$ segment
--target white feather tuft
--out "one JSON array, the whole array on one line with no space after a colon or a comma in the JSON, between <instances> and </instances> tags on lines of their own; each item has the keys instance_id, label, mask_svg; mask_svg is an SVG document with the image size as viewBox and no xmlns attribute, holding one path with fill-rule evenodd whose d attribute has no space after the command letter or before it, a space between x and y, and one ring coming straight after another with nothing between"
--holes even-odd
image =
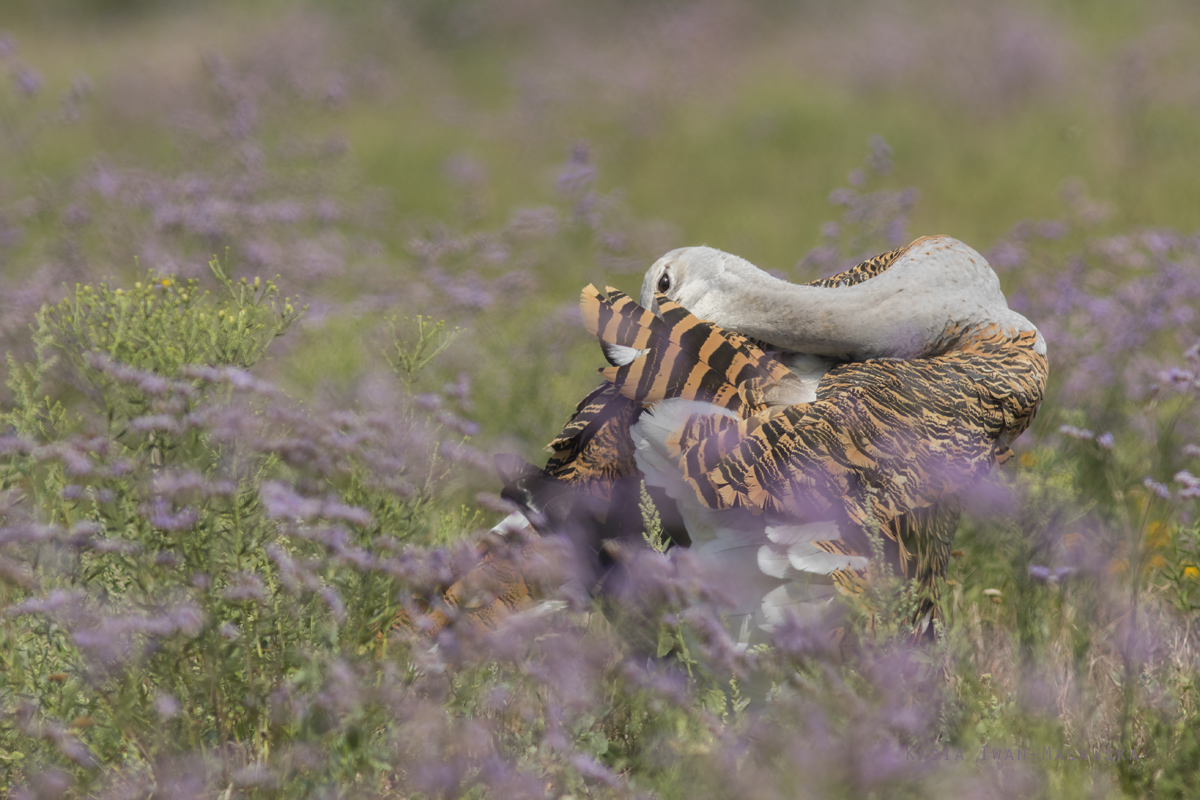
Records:
<instances>
[{"instance_id":1,"label":"white feather tuft","mask_svg":"<svg viewBox=\"0 0 1200 800\"><path fill-rule=\"evenodd\" d=\"M613 366L620 367L628 365L638 358L645 356L649 351L649 349L639 349L625 346L605 341L601 341L601 347L605 357L609 364Z\"/></svg>"},{"instance_id":2,"label":"white feather tuft","mask_svg":"<svg viewBox=\"0 0 1200 800\"><path fill-rule=\"evenodd\" d=\"M859 556L852 556L825 552L810 543L799 543L788 548L788 558L793 568L800 573L827 575L835 571L843 569L862 569L866 567L869 559Z\"/></svg>"},{"instance_id":3,"label":"white feather tuft","mask_svg":"<svg viewBox=\"0 0 1200 800\"><path fill-rule=\"evenodd\" d=\"M664 400L645 412L631 428L631 435L635 445L635 459L648 485L661 487L675 500L697 502L693 491L683 482L678 466L668 453L666 443L669 437L680 429L690 417L696 414L722 416L738 419L736 413L709 403L677 398Z\"/></svg>"},{"instance_id":4,"label":"white feather tuft","mask_svg":"<svg viewBox=\"0 0 1200 800\"><path fill-rule=\"evenodd\" d=\"M835 522L828 520L790 524L782 524L766 525L765 532L769 540L779 545L791 545L806 542L813 542L840 538L840 532Z\"/></svg>"}]
</instances>

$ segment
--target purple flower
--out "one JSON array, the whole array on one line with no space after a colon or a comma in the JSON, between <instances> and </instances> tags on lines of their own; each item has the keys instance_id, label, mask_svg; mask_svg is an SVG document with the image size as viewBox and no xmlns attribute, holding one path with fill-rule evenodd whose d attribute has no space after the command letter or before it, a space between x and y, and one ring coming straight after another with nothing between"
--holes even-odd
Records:
<instances>
[{"instance_id":1,"label":"purple flower","mask_svg":"<svg viewBox=\"0 0 1200 800\"><path fill-rule=\"evenodd\" d=\"M8 608L5 613L14 616L25 614L41 614L60 619L60 615L73 611L81 607L86 600L86 593L81 591L69 591L61 589L55 589L42 598L30 598Z\"/></svg>"},{"instance_id":2,"label":"purple flower","mask_svg":"<svg viewBox=\"0 0 1200 800\"><path fill-rule=\"evenodd\" d=\"M881 136L876 134L871 136L869 140L870 154L866 162L866 168L878 175L885 175L890 172L892 165L892 149Z\"/></svg>"},{"instance_id":3,"label":"purple flower","mask_svg":"<svg viewBox=\"0 0 1200 800\"><path fill-rule=\"evenodd\" d=\"M1165 500L1171 498L1171 494L1170 490L1167 486L1148 477L1143 480L1144 487L1149 490L1158 497Z\"/></svg>"},{"instance_id":4,"label":"purple flower","mask_svg":"<svg viewBox=\"0 0 1200 800\"><path fill-rule=\"evenodd\" d=\"M240 572L232 577L229 584L221 594L224 598L233 602L253 602L265 605L267 599L264 585L258 576L250 573Z\"/></svg>"},{"instance_id":5,"label":"purple flower","mask_svg":"<svg viewBox=\"0 0 1200 800\"><path fill-rule=\"evenodd\" d=\"M10 434L6 434L0 437L0 456L7 456L13 454L27 454L33 451L35 447L33 443L16 435Z\"/></svg>"},{"instance_id":6,"label":"purple flower","mask_svg":"<svg viewBox=\"0 0 1200 800\"><path fill-rule=\"evenodd\" d=\"M1023 265L1028 257L1027 251L1021 246L1013 242L1001 240L987 254L987 261L998 271L1003 271L1015 269Z\"/></svg>"},{"instance_id":7,"label":"purple flower","mask_svg":"<svg viewBox=\"0 0 1200 800\"><path fill-rule=\"evenodd\" d=\"M42 76L34 70L22 65L18 65L12 69L12 76L18 91L23 97L31 97L37 94L44 82Z\"/></svg>"},{"instance_id":8,"label":"purple flower","mask_svg":"<svg viewBox=\"0 0 1200 800\"><path fill-rule=\"evenodd\" d=\"M1028 573L1034 580L1045 583L1056 585L1060 583L1066 578L1074 574L1077 570L1073 567L1061 567L1051 570L1050 568L1038 565L1028 565Z\"/></svg>"},{"instance_id":9,"label":"purple flower","mask_svg":"<svg viewBox=\"0 0 1200 800\"><path fill-rule=\"evenodd\" d=\"M198 472L173 470L159 473L154 476L151 486L155 495L170 498L195 494L203 497L230 496L236 492L236 486L232 481L207 479Z\"/></svg>"},{"instance_id":10,"label":"purple flower","mask_svg":"<svg viewBox=\"0 0 1200 800\"><path fill-rule=\"evenodd\" d=\"M465 411L469 411L471 407L470 395L471 391L471 384L469 375L464 372L459 372L456 382L445 384L442 391L447 396L456 400L461 408Z\"/></svg>"},{"instance_id":11,"label":"purple flower","mask_svg":"<svg viewBox=\"0 0 1200 800\"><path fill-rule=\"evenodd\" d=\"M1053 573L1051 569L1043 566L1030 564L1028 568L1029 575L1036 580L1043 582L1053 582Z\"/></svg>"},{"instance_id":12,"label":"purple flower","mask_svg":"<svg viewBox=\"0 0 1200 800\"><path fill-rule=\"evenodd\" d=\"M594 167L589 164L589 153L586 145L579 144L572 148L569 159L560 172L556 180L556 187L561 194L570 197L577 197L586 192L594 179L596 172Z\"/></svg>"},{"instance_id":13,"label":"purple flower","mask_svg":"<svg viewBox=\"0 0 1200 800\"><path fill-rule=\"evenodd\" d=\"M141 513L157 528L167 531L177 531L188 530L194 527L199 517L199 511L194 508L184 508L178 511L173 511L170 504L163 498L155 498L148 503L141 506Z\"/></svg>"},{"instance_id":14,"label":"purple flower","mask_svg":"<svg viewBox=\"0 0 1200 800\"><path fill-rule=\"evenodd\" d=\"M162 719L167 720L171 719L178 715L182 709L181 705L174 695L167 693L159 693L155 698L154 704L156 712Z\"/></svg>"},{"instance_id":15,"label":"purple flower","mask_svg":"<svg viewBox=\"0 0 1200 800\"><path fill-rule=\"evenodd\" d=\"M164 414L158 414L134 418L130 420L129 427L132 432L143 433L153 431L178 432L182 427L180 422L177 418Z\"/></svg>"},{"instance_id":16,"label":"purple flower","mask_svg":"<svg viewBox=\"0 0 1200 800\"><path fill-rule=\"evenodd\" d=\"M1090 430L1069 425L1061 425L1058 430L1061 435L1080 440L1086 441L1090 441L1095 438L1095 434Z\"/></svg>"},{"instance_id":17,"label":"purple flower","mask_svg":"<svg viewBox=\"0 0 1200 800\"><path fill-rule=\"evenodd\" d=\"M5 545L40 542L56 538L60 533L60 529L54 526L42 525L34 523L27 523L22 525L0 528L0 545Z\"/></svg>"},{"instance_id":18,"label":"purple flower","mask_svg":"<svg viewBox=\"0 0 1200 800\"><path fill-rule=\"evenodd\" d=\"M440 408L442 401L441 395L432 393L418 394L414 397L414 401L418 407L431 411Z\"/></svg>"},{"instance_id":19,"label":"purple flower","mask_svg":"<svg viewBox=\"0 0 1200 800\"><path fill-rule=\"evenodd\" d=\"M305 497L295 492L290 486L278 481L270 481L263 484L260 490L260 496L268 517L276 519L282 518L295 519L306 521L319 517L344 520L353 524L365 527L372 525L374 520L368 511L331 500L323 500Z\"/></svg>"},{"instance_id":20,"label":"purple flower","mask_svg":"<svg viewBox=\"0 0 1200 800\"><path fill-rule=\"evenodd\" d=\"M1177 472L1174 476L1174 481L1183 485L1183 488L1178 491L1178 497L1182 499L1192 499L1200 496L1200 479L1195 476L1187 470Z\"/></svg>"},{"instance_id":21,"label":"purple flower","mask_svg":"<svg viewBox=\"0 0 1200 800\"><path fill-rule=\"evenodd\" d=\"M1066 223L1056 220L1047 220L1036 223L1036 233L1039 237L1050 240L1058 240L1064 238L1070 229Z\"/></svg>"},{"instance_id":22,"label":"purple flower","mask_svg":"<svg viewBox=\"0 0 1200 800\"><path fill-rule=\"evenodd\" d=\"M558 232L560 224L559 213L555 209L549 207L521 208L515 211L505 230L515 236L525 238L547 238L554 235Z\"/></svg>"},{"instance_id":23,"label":"purple flower","mask_svg":"<svg viewBox=\"0 0 1200 800\"><path fill-rule=\"evenodd\" d=\"M260 498L269 518L292 518L304 520L312 519L320 514L322 504L320 500L303 497L295 492L290 486L276 481L271 481L263 484L260 490Z\"/></svg>"},{"instance_id":24,"label":"purple flower","mask_svg":"<svg viewBox=\"0 0 1200 800\"><path fill-rule=\"evenodd\" d=\"M135 542L131 542L115 537L110 538L100 537L96 537L88 540L86 545L88 549L92 550L99 553L115 553L123 555L133 555L141 551L141 546Z\"/></svg>"},{"instance_id":25,"label":"purple flower","mask_svg":"<svg viewBox=\"0 0 1200 800\"><path fill-rule=\"evenodd\" d=\"M1196 373L1192 371L1179 368L1171 368L1159 373L1159 380L1169 385L1173 388L1180 391L1188 390L1197 386L1197 380Z\"/></svg>"},{"instance_id":26,"label":"purple flower","mask_svg":"<svg viewBox=\"0 0 1200 800\"><path fill-rule=\"evenodd\" d=\"M241 788L270 787L275 784L275 778L265 765L255 764L243 768L233 773L230 779L232 785Z\"/></svg>"},{"instance_id":27,"label":"purple flower","mask_svg":"<svg viewBox=\"0 0 1200 800\"><path fill-rule=\"evenodd\" d=\"M836 188L828 195L828 201L834 205L853 206L856 201L858 196L853 190L842 188Z\"/></svg>"},{"instance_id":28,"label":"purple flower","mask_svg":"<svg viewBox=\"0 0 1200 800\"><path fill-rule=\"evenodd\" d=\"M447 159L443 168L444 173L449 180L455 184L467 188L476 188L486 183L487 179L486 171L482 163L470 156L461 154L456 154Z\"/></svg>"},{"instance_id":29,"label":"purple flower","mask_svg":"<svg viewBox=\"0 0 1200 800\"><path fill-rule=\"evenodd\" d=\"M323 586L318 589L318 593L330 609L335 619L339 623L345 622L347 616L347 610L345 604L340 595L333 587L327 586Z\"/></svg>"}]
</instances>

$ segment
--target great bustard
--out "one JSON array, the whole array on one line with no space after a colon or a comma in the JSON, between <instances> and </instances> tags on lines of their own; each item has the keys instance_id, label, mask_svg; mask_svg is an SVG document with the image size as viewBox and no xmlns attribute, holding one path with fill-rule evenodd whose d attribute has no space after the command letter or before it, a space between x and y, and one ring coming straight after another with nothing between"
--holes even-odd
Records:
<instances>
[{"instance_id":1,"label":"great bustard","mask_svg":"<svg viewBox=\"0 0 1200 800\"><path fill-rule=\"evenodd\" d=\"M710 248L686 248L669 253L651 267L643 284L642 305L663 315L661 321L618 292L605 297L586 289L582 300L585 322L600 338L611 364L606 383L587 397L554 443L546 470L527 472L509 485L508 493L533 510L563 519L579 495L608 502L604 535L617 535L632 504L631 486L643 478L674 501L696 551L732 592L732 625L743 640L779 622L785 607L828 597L841 579L866 565L866 529L882 530L905 574L919 578L922 602L914 622L927 623L958 521L958 497L997 461L1006 459L1009 443L1028 426L1040 402L1046 379L1045 342L1032 324L1008 308L994 273L978 253L950 237L927 237L836 276L801 287L773 278L742 259Z\"/></svg>"}]
</instances>

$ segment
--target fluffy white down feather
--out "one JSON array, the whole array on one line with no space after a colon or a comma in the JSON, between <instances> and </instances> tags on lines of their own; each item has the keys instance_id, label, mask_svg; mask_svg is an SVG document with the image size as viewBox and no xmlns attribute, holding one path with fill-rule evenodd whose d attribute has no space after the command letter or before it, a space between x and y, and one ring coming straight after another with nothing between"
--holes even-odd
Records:
<instances>
[{"instance_id":1,"label":"fluffy white down feather","mask_svg":"<svg viewBox=\"0 0 1200 800\"><path fill-rule=\"evenodd\" d=\"M666 448L666 440L694 414L738 417L733 412L708 403L669 398L643 414L631 430L636 449L635 457L648 485L661 487L676 503L692 542L692 549L712 585L721 589L731 604L726 624L743 645L761 639L759 631L769 633L784 620L789 610L801 614L817 610L837 594L830 575L836 569L866 567L866 558L829 554L816 547L813 542L840 538L834 522L791 520L736 509L714 510L702 504L691 488L684 483Z\"/></svg>"}]
</instances>

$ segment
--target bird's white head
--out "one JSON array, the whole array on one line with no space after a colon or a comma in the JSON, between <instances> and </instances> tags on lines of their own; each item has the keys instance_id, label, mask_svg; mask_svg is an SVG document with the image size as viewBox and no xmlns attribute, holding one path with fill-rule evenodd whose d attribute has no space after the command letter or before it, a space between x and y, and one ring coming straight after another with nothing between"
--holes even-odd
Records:
<instances>
[{"instance_id":1,"label":"bird's white head","mask_svg":"<svg viewBox=\"0 0 1200 800\"><path fill-rule=\"evenodd\" d=\"M644 307L658 314L655 292L661 292L702 319L721 320L730 297L735 297L744 291L747 283L759 280L775 280L743 258L706 246L694 246L672 250L655 262L645 275L641 291L640 303Z\"/></svg>"}]
</instances>

